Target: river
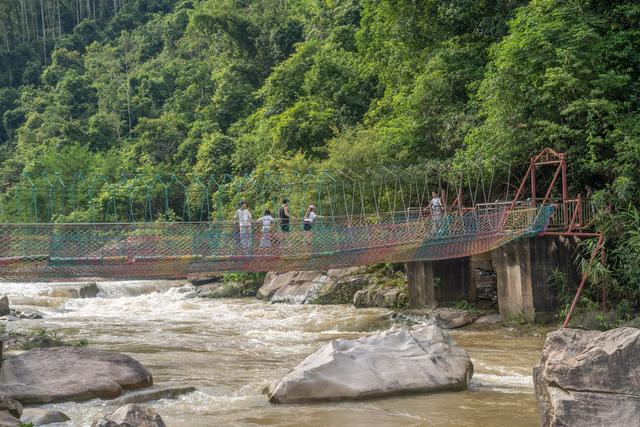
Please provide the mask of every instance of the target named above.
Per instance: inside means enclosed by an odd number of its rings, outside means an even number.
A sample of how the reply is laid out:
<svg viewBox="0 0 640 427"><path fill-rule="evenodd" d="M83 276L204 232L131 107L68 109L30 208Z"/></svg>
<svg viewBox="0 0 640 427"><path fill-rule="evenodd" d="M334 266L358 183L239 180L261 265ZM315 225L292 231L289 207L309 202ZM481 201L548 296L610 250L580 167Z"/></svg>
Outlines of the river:
<svg viewBox="0 0 640 427"><path fill-rule="evenodd" d="M87 338L90 347L127 353L145 364L152 373L157 386L195 386L197 391L172 400L168 399L150 403L170 426L402 426L533 426L539 424L531 376L532 367L539 360L543 337L522 334L500 327L472 327L451 332L458 343L470 353L475 367L475 373L469 391L408 396L353 402L298 405L270 405L260 391L269 383L284 375L307 355L329 340L342 337L350 338L391 327L384 309L358 309L348 306L325 306L270 304L252 299L191 299L173 282L105 282L99 284L104 293L99 298L73 299L52 296L52 285L0 283L0 294L8 294L14 308L39 310L47 316L41 320L21 320L9 323L9 328L18 331L35 330L43 327L58 331L63 338L72 341ZM86 426L114 408L106 401L94 400L89 402L45 405L66 412L73 420L65 426Z"/></svg>

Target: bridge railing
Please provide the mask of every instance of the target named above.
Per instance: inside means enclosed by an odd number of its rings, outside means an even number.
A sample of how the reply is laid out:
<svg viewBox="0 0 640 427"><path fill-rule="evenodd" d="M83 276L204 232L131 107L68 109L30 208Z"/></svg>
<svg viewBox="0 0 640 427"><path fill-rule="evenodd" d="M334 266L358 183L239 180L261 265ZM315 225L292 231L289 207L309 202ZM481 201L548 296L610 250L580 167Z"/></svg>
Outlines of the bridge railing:
<svg viewBox="0 0 640 427"><path fill-rule="evenodd" d="M484 252L513 239L542 231L546 225L552 209L548 206L540 209L528 208L509 210L504 208L482 215L469 211L459 214L432 215L423 211L409 219L407 212L318 218L310 231L305 231L300 218L289 221L289 232L281 231L277 223L264 233L259 225L252 227L251 232L242 232L233 221L177 223L158 223L0 224L0 279L106 277L132 278L145 277L184 277L226 271L279 271L334 268L383 262L399 262L453 258Z"/></svg>
<svg viewBox="0 0 640 427"><path fill-rule="evenodd" d="M550 219L549 225L546 231L575 231L589 228L592 224L597 212L597 207L593 204L591 200L580 198L574 198L574 199L551 201L551 203L555 208L554 214Z"/></svg>
<svg viewBox="0 0 640 427"><path fill-rule="evenodd" d="M510 209L512 205L514 211L539 207L543 204L553 206L554 212L549 221L547 231L572 231L585 229L591 226L598 210L591 200L578 197L578 198L564 200L553 200L542 198L530 199L519 201L514 204L510 201L501 201L493 203L484 203L476 205L473 209L480 215L505 209Z"/></svg>

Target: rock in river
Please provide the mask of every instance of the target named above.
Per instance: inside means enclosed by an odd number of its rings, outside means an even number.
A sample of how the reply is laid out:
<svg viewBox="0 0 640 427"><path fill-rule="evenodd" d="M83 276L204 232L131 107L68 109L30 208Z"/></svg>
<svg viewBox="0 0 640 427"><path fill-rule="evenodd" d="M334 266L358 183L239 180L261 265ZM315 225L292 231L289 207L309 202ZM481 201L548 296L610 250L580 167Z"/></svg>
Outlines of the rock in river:
<svg viewBox="0 0 640 427"><path fill-rule="evenodd" d="M604 332L569 329L561 329L548 334L544 347L541 361L534 369L534 382L541 418L541 426L583 426L587 425L612 426L625 426L640 425L640 329L632 328L618 328Z"/></svg>
<svg viewBox="0 0 640 427"><path fill-rule="evenodd" d="M256 284L251 281L245 281L241 282L224 282L212 283L195 286L195 289L187 296L191 297L214 298L232 298L255 297L258 291L260 285Z"/></svg>
<svg viewBox="0 0 640 427"><path fill-rule="evenodd" d="M467 352L457 345L451 337L435 326L426 326L415 329L395 329L353 340L337 339L320 348L305 359L286 376L265 390L271 403L286 403L378 397L397 394L466 389L473 373L473 365Z"/></svg>
<svg viewBox="0 0 640 427"><path fill-rule="evenodd" d="M96 398L114 398L120 396L124 390L137 389L152 385L153 381L151 374L141 363L126 355L86 348L66 347L31 350L17 356L7 358L3 363L0 372L0 393L4 393L24 404L36 404L69 401L81 401Z"/></svg>
<svg viewBox="0 0 640 427"><path fill-rule="evenodd" d="M193 392L197 389L188 386L186 387L169 387L145 390L139 391L125 395L112 402L116 406L120 406L132 403L143 403L155 400L164 399L175 398L181 395Z"/></svg>
<svg viewBox="0 0 640 427"><path fill-rule="evenodd" d="M71 285L53 285L51 290L49 292L49 296L53 297L68 298L93 298L97 297L101 290L97 284L93 282L89 283L83 283Z"/></svg>
<svg viewBox="0 0 640 427"><path fill-rule="evenodd" d="M10 309L9 300L7 296L6 295L1 298L0 299L0 316L4 316L10 314Z"/></svg>
<svg viewBox="0 0 640 427"><path fill-rule="evenodd" d="M19 418L23 412L23 408L20 402L17 401L8 395L4 393L0 393L0 411L4 411L7 412L13 416Z"/></svg>
<svg viewBox="0 0 640 427"><path fill-rule="evenodd" d="M6 411L4 411L0 410L0 426L3 427L18 427L20 423L19 419L15 417Z"/></svg>
<svg viewBox="0 0 640 427"><path fill-rule="evenodd" d="M165 424L159 414L149 408L134 404L128 404L119 408L113 412L105 416L103 419L95 421L92 425L92 427L165 427Z"/></svg>
<svg viewBox="0 0 640 427"><path fill-rule="evenodd" d="M453 329L462 327L472 323L478 318L478 314L470 313L465 310L447 307L440 307L433 309L403 309L396 312L393 317L397 320L413 323L435 325L445 329Z"/></svg>
<svg viewBox="0 0 640 427"><path fill-rule="evenodd" d="M394 286L387 286L374 283L363 289L357 291L354 296L353 301L354 306L358 308L374 307L399 308L406 306L406 295L405 288Z"/></svg>
<svg viewBox="0 0 640 427"><path fill-rule="evenodd" d="M17 426L19 423L19 418L23 411L22 405L17 401L12 398L6 394L0 392L0 426Z"/></svg>
<svg viewBox="0 0 640 427"><path fill-rule="evenodd" d="M61 423L71 420L68 416L62 412L55 410L40 408L25 408L20 421L25 424L31 424L34 426L39 426L57 423Z"/></svg>
<svg viewBox="0 0 640 427"><path fill-rule="evenodd" d="M265 278L263 286L259 290L256 297L274 302L281 302L299 304L348 304L352 302L356 292L370 284L370 275L362 273L361 268L356 268L337 269L322 271L317 270L309 271L295 271L283 273L269 272Z"/></svg>

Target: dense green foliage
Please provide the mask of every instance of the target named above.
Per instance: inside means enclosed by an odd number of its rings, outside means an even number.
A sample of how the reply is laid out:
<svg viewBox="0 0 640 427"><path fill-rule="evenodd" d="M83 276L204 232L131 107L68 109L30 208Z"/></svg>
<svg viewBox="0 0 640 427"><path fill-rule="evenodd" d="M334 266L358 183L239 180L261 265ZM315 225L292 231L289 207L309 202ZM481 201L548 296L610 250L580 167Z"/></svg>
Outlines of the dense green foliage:
<svg viewBox="0 0 640 427"><path fill-rule="evenodd" d="M570 154L571 185L576 192L589 188L603 205L611 204L611 213L599 226L610 231L609 284L636 305L640 297L638 218L640 171L640 5L634 0L445 0L127 0L74 2L67 0L0 0L0 183L2 190L2 220L20 218L20 207L14 203L16 186L24 172L36 177L57 172L69 183L77 173L125 176L135 173L182 174L264 178L270 171L307 173L320 167L364 169L376 165L409 165L433 158L477 159L494 157L517 165L513 175L521 175L529 157L547 145ZM109 204L106 185L80 195L98 206ZM230 188L211 193L211 203L230 205L238 198ZM60 220L87 220L91 215L80 210ZM19 203L29 205L28 194Z"/></svg>

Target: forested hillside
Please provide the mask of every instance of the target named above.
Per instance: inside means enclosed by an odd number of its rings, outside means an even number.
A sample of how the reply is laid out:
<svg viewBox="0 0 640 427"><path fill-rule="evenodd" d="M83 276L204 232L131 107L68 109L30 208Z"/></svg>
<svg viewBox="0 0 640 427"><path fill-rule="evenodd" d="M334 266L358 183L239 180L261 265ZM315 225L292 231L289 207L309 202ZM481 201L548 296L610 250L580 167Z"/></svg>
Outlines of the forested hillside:
<svg viewBox="0 0 640 427"><path fill-rule="evenodd" d="M320 166L362 168L381 165L410 165L429 159L495 159L526 167L529 157L547 145L571 155L571 184L575 190L593 188L595 198L613 207L599 227L609 230L610 266L600 273L600 281L637 303L640 286L640 217L637 213L640 177L640 6L637 1L571 0L444 0L0 0L0 182L3 200L3 220L19 218L20 207L14 205L15 187L25 172L34 177L59 172L67 183L77 175L102 174L115 177L141 173L167 175L174 172L187 176L260 176L271 170L309 172ZM77 211L58 220L88 220L87 212ZM104 190L95 194L96 203L109 203ZM233 203L232 190L215 196Z"/></svg>

